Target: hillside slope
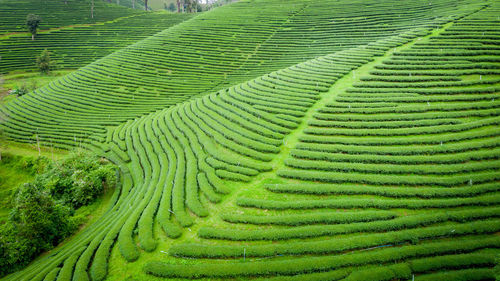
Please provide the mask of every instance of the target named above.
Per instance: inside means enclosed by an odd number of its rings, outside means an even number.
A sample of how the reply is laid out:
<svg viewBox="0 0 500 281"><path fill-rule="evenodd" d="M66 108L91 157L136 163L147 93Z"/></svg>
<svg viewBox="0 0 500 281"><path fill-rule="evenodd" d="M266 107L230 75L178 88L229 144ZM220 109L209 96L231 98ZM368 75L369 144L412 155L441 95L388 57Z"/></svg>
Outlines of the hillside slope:
<svg viewBox="0 0 500 281"><path fill-rule="evenodd" d="M355 29L373 41L328 53L329 47L320 48L326 54L199 97L161 104L153 95L137 99L137 104L128 111L116 107L117 99L102 100L101 107L93 110L89 103L86 122L73 109L65 118L75 118L63 123L51 115L26 115L46 138L58 138L62 145L72 145L71 134L80 121L79 130L94 130L99 136L84 145L121 165L123 186L115 192L115 203L103 217L67 243L6 280L41 280L45 278L83 280L120 280L130 275L143 281L157 278L284 280L409 280L493 279L495 262L500 242L496 234L499 230L499 113L497 97L499 89L498 17L500 1L489 1L452 6L445 0L431 3L444 9L438 18L423 14L404 28L378 36L389 24L379 20L380 28ZM24 139L20 131L32 125L13 118L7 125L12 138ZM157 40L155 36L106 58L118 59L123 54ZM11 116L28 110L21 104L7 109ZM377 2L357 6L366 12ZM112 89L114 80L109 78L107 90ZM287 63L300 59L297 52ZM386 13L372 11L372 16L378 17ZM421 10L399 6L402 11ZM99 123L106 113L110 121ZM119 125L104 130L100 125ZM49 104L40 99L41 109ZM398 6L386 1L385 6ZM324 5L325 1L309 2ZM164 107L150 114L143 113ZM99 93L91 97L98 101Z"/></svg>
<svg viewBox="0 0 500 281"><path fill-rule="evenodd" d="M141 11L130 9L100 0L94 2L94 18L91 17L91 0L39 0L0 0L0 36L14 32L26 32L26 16L29 14L38 14L42 19L40 26L40 30L46 30L52 28L77 24L88 24L112 20L121 17L141 13Z"/></svg>
<svg viewBox="0 0 500 281"><path fill-rule="evenodd" d="M409 1L395 6L390 2L370 1L289 1L275 0L271 1L253 0L234 3L197 16L94 62L35 91L22 97L0 109L9 117L5 130L17 141L31 142L36 134L43 144L64 147L69 147L88 142L90 137L101 142L106 127L116 126L125 121L187 100L194 96L209 93L312 58L376 41L412 28L431 26L436 18L443 20L457 18L477 3L470 0L455 1L445 0L423 5L417 1Z"/></svg>
<svg viewBox="0 0 500 281"><path fill-rule="evenodd" d="M194 16L193 14L172 14L163 12L149 13L143 12L95 24L81 24L74 26L64 26L52 31L38 34L35 41L31 41L31 36L24 34L18 34L0 38L0 73L6 73L16 70L31 71L36 69L36 58L45 48L51 52L51 59L56 62L56 69L77 69L118 50L190 18Z"/></svg>

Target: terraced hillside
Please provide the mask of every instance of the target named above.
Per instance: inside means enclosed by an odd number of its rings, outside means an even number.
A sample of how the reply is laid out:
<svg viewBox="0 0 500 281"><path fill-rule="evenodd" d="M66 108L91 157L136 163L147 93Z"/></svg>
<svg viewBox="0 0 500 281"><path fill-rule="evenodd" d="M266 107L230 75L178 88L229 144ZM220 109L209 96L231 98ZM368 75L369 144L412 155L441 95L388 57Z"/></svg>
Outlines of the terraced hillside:
<svg viewBox="0 0 500 281"><path fill-rule="evenodd" d="M420 4L409 1L360 2L342 6L338 2L302 1L286 7L289 18L278 27L261 43L246 41L251 55L239 61L227 58L227 62L237 62L232 68L214 67L221 55L215 51L210 70L228 73L223 79L206 82L211 76L195 76L195 69L208 68L205 64L178 66L181 75L166 81L154 75L133 79L97 76L98 70L109 75L112 63L144 62L144 69L163 69L155 52L171 53L172 44L160 45L186 29L203 19L205 28L213 28L212 36L230 31L205 23L213 16L230 20L234 9L247 9L245 15L251 18L250 8L279 14L282 1L243 1L203 14L96 62L1 109L11 116L5 128L13 140L28 141L34 132L65 147L80 144L120 164L122 187L116 190L112 206L100 220L21 272L8 276L6 280L121 280L130 276L140 280L187 279L228 280L494 280L500 244L499 123L500 41L498 36L500 1L454 2L443 0ZM133 97L124 85L120 96L113 95L119 81L132 84L140 80L154 85ZM205 48L233 50L243 40L218 42L207 39ZM340 22L352 23L343 36L333 36L341 28L322 29ZM276 40L273 52L263 52L276 38L287 38L296 50ZM189 73L200 80L195 85L179 79ZM240 22L241 30L232 34L249 35L247 27ZM94 135L87 139L75 134L81 131ZM81 85L85 73L90 93ZM366 25L355 25L364 18L358 13L365 13ZM304 13L317 4L318 13ZM316 29L333 31L314 35ZM147 64L145 58L156 59L155 64ZM301 38L308 25L311 33ZM329 15L336 8L345 12ZM406 14L399 22L397 14Z"/></svg>
<svg viewBox="0 0 500 281"><path fill-rule="evenodd" d="M96 141L102 141L105 127L116 126L129 119L185 101L194 96L206 94L315 57L365 44L398 34L411 28L429 27L460 16L477 7L478 3L471 0L454 1L446 0L424 5L417 1L408 1L401 5L394 5L390 2L367 1L285 1L277 0L271 1L256 0L238 2L200 15L123 49L78 70L7 105L2 110L9 118L6 130L17 140L31 142L35 134L42 143L63 147L88 142L91 135ZM404 17L394 17L399 13Z"/></svg>
<svg viewBox="0 0 500 281"><path fill-rule="evenodd" d="M112 0L109 2L113 3L130 8L139 9L144 9L144 0ZM149 5L151 5L150 3Z"/></svg>
<svg viewBox="0 0 500 281"><path fill-rule="evenodd" d="M40 30L46 30L52 28L77 24L88 24L112 20L120 17L132 15L141 12L105 2L101 0L95 0L94 5L94 18L91 17L91 0L64 0L60 1L56 0L0 0L0 36L14 32L26 32L26 25L25 27L26 16L31 13L40 15L42 21L40 24Z"/></svg>
<svg viewBox="0 0 500 281"><path fill-rule="evenodd" d="M134 43L194 16L194 14L170 14L163 12L155 13L139 13L129 16L122 17L102 23L90 25L81 25L66 27L50 32L43 32L37 35L36 41L32 41L30 36L24 34L14 35L0 39L0 73L5 73L15 70L36 70L36 57L45 49L50 50L52 59L56 61L57 69L77 69L124 47Z"/></svg>

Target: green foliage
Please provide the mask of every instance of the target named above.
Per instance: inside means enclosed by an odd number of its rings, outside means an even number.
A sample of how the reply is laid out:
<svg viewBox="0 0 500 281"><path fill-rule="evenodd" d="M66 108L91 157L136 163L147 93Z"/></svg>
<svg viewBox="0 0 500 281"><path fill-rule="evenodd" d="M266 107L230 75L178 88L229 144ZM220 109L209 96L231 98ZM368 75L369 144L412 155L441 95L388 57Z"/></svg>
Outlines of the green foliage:
<svg viewBox="0 0 500 281"><path fill-rule="evenodd" d="M45 157L27 158L17 163L33 173L38 173L33 181L26 183L17 189L8 223L0 225L0 275L4 275L25 265L41 252L51 249L75 231L82 220L79 216L73 216L74 209L91 203L107 189L112 188L116 185L116 167L106 160L84 151L77 151L59 163L52 163Z"/></svg>
<svg viewBox="0 0 500 281"><path fill-rule="evenodd" d="M453 271L440 272L429 274L422 275L415 279L419 281L443 281L452 280L460 281L483 280L492 280L496 278L495 273L492 269L488 268L475 268L473 269L465 269Z"/></svg>
<svg viewBox="0 0 500 281"><path fill-rule="evenodd" d="M165 5L165 9L170 11L172 12L176 12L177 8L175 4L172 1L168 6L168 8L165 2L164 5Z"/></svg>
<svg viewBox="0 0 500 281"><path fill-rule="evenodd" d="M41 20L40 16L33 14L28 14L26 20L26 24L28 28L28 31L32 34L32 38L34 41L34 37L37 33L38 28L42 19Z"/></svg>
<svg viewBox="0 0 500 281"><path fill-rule="evenodd" d="M46 49L44 49L40 55L36 57L36 64L38 68L42 73L47 74L51 71L50 70L54 68L55 64L55 63L52 59L51 61L50 55L51 53Z"/></svg>
<svg viewBox="0 0 500 281"><path fill-rule="evenodd" d="M499 164L497 80L456 77L458 73L482 71L495 72L495 11L476 0L438 0L432 3L385 1L286 1L269 0L256 7L252 1L242 1L203 15L133 45L38 90L42 95L29 95L5 109L17 118L6 128L15 138L26 139L32 135L31 120L41 136L64 146L83 145L103 153L121 165L123 184L108 212L79 237L64 246L50 259L42 260L21 273L25 279L39 279L62 264L61 278L83 279L105 280L111 251L118 250L127 262L151 260L139 256L156 249L159 239L180 237L185 229L200 221L204 225L180 243L169 243L168 261L147 263L145 274L178 278L214 278L296 280L379 280L410 279L413 272L436 274L459 266L492 267L491 259L467 263L459 257L439 260L433 257L497 250L499 243ZM472 41L461 44L452 33L430 32L450 20L450 25L466 25L460 38ZM65 202L66 183L61 181L52 190ZM41 104L42 112L32 116L24 104ZM386 61L404 60L412 63L392 63L376 68ZM413 71L421 73L417 78L402 78ZM476 69L485 53L488 63ZM395 76L368 74L369 69ZM479 15L485 11L491 13L487 22ZM330 18L333 5L339 18ZM476 27L488 31L483 39ZM223 201L220 211L211 203ZM281 183L274 188L264 185L271 182ZM182 62L173 55L184 53ZM192 95L205 95L185 102ZM357 81L358 69L364 79ZM444 63L431 58L447 58ZM70 114L62 113L65 108L71 109ZM156 222L164 231L156 231ZM254 21L256 13L262 21Z"/></svg>
<svg viewBox="0 0 500 281"><path fill-rule="evenodd" d="M428 199L424 200L418 199L410 199L404 200L379 198L381 199L363 198L345 198L331 199L309 200L282 201L243 197L237 199L238 206L265 209L284 210L288 209L303 210L307 209L328 208L350 209L353 208L375 208L382 209L401 208L412 209L441 208L448 208L466 206L490 206L500 204L500 194L496 193L472 197L460 198L434 199Z"/></svg>
<svg viewBox="0 0 500 281"><path fill-rule="evenodd" d="M279 260L272 260L245 262L237 261L221 263L208 262L193 264L173 264L162 262L150 262L145 265L144 270L150 274L161 277L194 278L210 277L226 278L240 276L264 276L291 275L316 271L323 271L336 269L349 266L361 266L369 264L380 264L414 258L445 254L466 253L479 249L500 246L500 239L497 237L472 237L468 239L455 239L451 241L436 241L414 245L406 245L399 247L394 247L372 251L352 253L343 255L329 255L318 257L303 257L291 259Z"/></svg>
<svg viewBox="0 0 500 281"><path fill-rule="evenodd" d="M96 12L98 21L105 20L96 25L69 27L68 25L85 24L87 20L92 21L90 17L76 21L82 14L88 15L88 6L84 12L78 11L69 11L69 15L62 11L56 18L47 18L48 15L44 16L41 29L51 26L57 28L49 32L45 32L36 38L36 43L19 36L13 36L0 39L0 44L12 52L3 52L0 62L0 73L5 73L17 70L36 70L36 61L33 59L45 49L53 51L51 58L57 62L59 69L77 69L122 48L177 24L192 17L194 14L171 14L167 15L163 12L156 12L148 13L129 10L123 15L118 14L122 9L114 4L107 7L99 7ZM79 6L86 1L75 0L70 0L72 8ZM19 6L36 5L33 0L28 0L29 4L25 2L18 3ZM57 0L49 0L44 4L55 4ZM0 13L0 30L3 28L1 17L3 9ZM105 0L98 0L96 4L105 3ZM75 49L75 42L79 44ZM65 17L73 17L66 20ZM51 7L46 10L55 9ZM57 24L61 25L59 30ZM13 4L19 1L14 0Z"/></svg>
<svg viewBox="0 0 500 281"><path fill-rule="evenodd" d="M470 254L453 255L430 257L417 260L410 262L410 265L413 272L426 272L443 269L443 268L454 269L458 269L475 266L476 267L487 267L495 265L495 254L479 253L472 253Z"/></svg>
<svg viewBox="0 0 500 281"><path fill-rule="evenodd" d="M71 208L61 203L56 202L51 196L49 192L41 187L31 183L27 183L18 189L13 208L10 215L9 223L1 226L0 231L0 260L1 276L24 265L41 252L51 249L76 229L76 225L71 219Z"/></svg>
<svg viewBox="0 0 500 281"><path fill-rule="evenodd" d="M31 181L36 174L42 172L50 162L48 158L44 157L25 157L18 155L13 155L9 153L2 154L2 158L0 162L0 207L2 210L6 210L5 215L2 214L2 220L7 219L8 215L8 210L12 209L17 187L24 183Z"/></svg>
<svg viewBox="0 0 500 281"><path fill-rule="evenodd" d="M221 218L225 221L233 223L244 223L262 225L276 225L295 226L313 224L325 224L361 222L367 222L371 221L392 219L396 217L396 213L389 211L359 211L357 212L319 212L303 214L283 215L276 216L268 215L263 216L261 215L252 215L233 213L222 214Z"/></svg>
<svg viewBox="0 0 500 281"><path fill-rule="evenodd" d="M348 281L360 281L369 280L373 281L396 280L407 280L411 278L411 270L407 264L398 264L382 267L372 268L356 271L351 274L343 280Z"/></svg>
<svg viewBox="0 0 500 281"><path fill-rule="evenodd" d="M58 243L64 237L71 233L74 227L68 219L71 213L71 209L67 206L57 202L51 197L49 192L42 187L32 183L27 183L18 189L13 208L10 215L10 222L14 223L18 234L30 240L39 240L36 250L45 250Z"/></svg>
<svg viewBox="0 0 500 281"><path fill-rule="evenodd" d="M34 184L38 186L47 189L54 198L61 201L74 208L89 204L93 201L106 190L114 187L117 183L116 174L116 167L107 160L96 156L82 150L72 154L62 162L50 165L45 172L35 178Z"/></svg>
<svg viewBox="0 0 500 281"><path fill-rule="evenodd" d="M121 17L140 14L143 11L129 9L115 5L108 4L107 1L94 1L96 14L94 20L90 16L90 9L91 0L72 0L50 1L27 0L23 1L14 0L12 1L2 2L2 9L0 12L0 34L4 34L14 32L22 32L26 30L25 20L27 15L35 12L42 20L38 27L43 30L65 26L79 24L85 24L109 21ZM121 3L126 2L130 2L130 0L120 0ZM134 0L140 2L143 0Z"/></svg>
<svg viewBox="0 0 500 281"><path fill-rule="evenodd" d="M201 227L198 233L198 237L209 239L219 239L237 241L249 241L268 240L273 241L300 238L311 238L325 236L330 236L343 234L393 231L414 228L423 227L438 223L451 222L465 222L479 219L496 218L500 217L499 208L484 208L464 211L442 212L436 212L432 214L427 214L398 217L394 219L385 219L382 216L380 219L366 222L357 222L356 219L363 220L363 218L359 218L338 224L329 224L307 225L284 229L275 227L262 229L244 229ZM251 221L235 221L235 223L247 223L260 224ZM368 212L359 211L359 214L362 215Z"/></svg>
<svg viewBox="0 0 500 281"><path fill-rule="evenodd" d="M171 247L169 253L174 256L198 258L224 258L247 257L272 257L278 255L331 254L351 250L375 247L383 245L397 245L407 243L415 244L422 240L431 239L435 239L439 237L453 237L474 234L484 234L493 233L500 230L500 220L496 219L459 224L454 224L381 233L356 235L343 238L330 238L318 241L308 241L292 242L276 244L254 245L213 245L198 243L188 243L176 244Z"/></svg>
<svg viewBox="0 0 500 281"><path fill-rule="evenodd" d="M23 95L28 93L29 92L28 87L25 82L24 84L19 85L18 88L15 89L10 92L10 94L13 94L19 96L23 96Z"/></svg>

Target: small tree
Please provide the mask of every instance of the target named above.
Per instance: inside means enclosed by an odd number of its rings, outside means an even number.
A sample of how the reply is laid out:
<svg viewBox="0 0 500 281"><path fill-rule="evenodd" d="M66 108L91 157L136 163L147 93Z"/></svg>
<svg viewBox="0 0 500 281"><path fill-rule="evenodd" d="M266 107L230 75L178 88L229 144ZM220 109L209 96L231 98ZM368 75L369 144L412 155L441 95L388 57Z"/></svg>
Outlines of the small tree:
<svg viewBox="0 0 500 281"><path fill-rule="evenodd" d="M170 12L175 12L176 10L175 4L174 3L170 3L168 7L168 10L172 11Z"/></svg>
<svg viewBox="0 0 500 281"><path fill-rule="evenodd" d="M55 64L52 60L51 62L50 53L47 49L44 49L40 55L36 59L36 63L39 69L42 73L48 74Z"/></svg>
<svg viewBox="0 0 500 281"><path fill-rule="evenodd" d="M27 15L26 24L30 33L32 34L32 40L34 40L36 33L37 35L37 30L41 21L41 19L38 15L32 14Z"/></svg>

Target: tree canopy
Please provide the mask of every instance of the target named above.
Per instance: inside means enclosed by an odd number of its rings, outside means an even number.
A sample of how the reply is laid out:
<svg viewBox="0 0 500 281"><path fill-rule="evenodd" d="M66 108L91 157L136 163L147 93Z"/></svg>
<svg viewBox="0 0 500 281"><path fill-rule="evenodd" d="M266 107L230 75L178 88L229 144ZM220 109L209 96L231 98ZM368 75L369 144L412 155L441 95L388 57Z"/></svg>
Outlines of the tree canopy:
<svg viewBox="0 0 500 281"><path fill-rule="evenodd" d="M30 33L32 34L32 39L33 41L36 34L37 34L37 30L41 21L41 20L40 16L34 14L30 14L27 16L26 23L26 24Z"/></svg>

